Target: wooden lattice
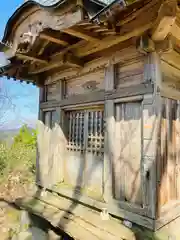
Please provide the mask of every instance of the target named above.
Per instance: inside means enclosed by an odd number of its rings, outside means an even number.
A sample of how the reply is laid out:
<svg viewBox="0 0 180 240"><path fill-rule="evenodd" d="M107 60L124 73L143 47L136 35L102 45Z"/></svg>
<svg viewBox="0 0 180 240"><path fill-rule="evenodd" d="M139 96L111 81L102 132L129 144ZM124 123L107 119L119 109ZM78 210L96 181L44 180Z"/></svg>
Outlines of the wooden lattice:
<svg viewBox="0 0 180 240"><path fill-rule="evenodd" d="M103 111L101 110L94 110L92 111L88 110L84 110L82 111L76 111L68 112L68 125L69 123L68 132L68 145L67 147L69 151L81 151L92 152L93 154L97 154L97 155L104 152L104 122Z"/></svg>
<svg viewBox="0 0 180 240"><path fill-rule="evenodd" d="M84 149L84 112L82 111L77 111L79 112L74 111L73 112L69 112L68 115L69 125L68 130L68 150L75 151L83 151Z"/></svg>
<svg viewBox="0 0 180 240"><path fill-rule="evenodd" d="M101 111L90 111L92 112L88 112L88 138L87 151L92 153L97 154L104 152L104 123L103 112Z"/></svg>

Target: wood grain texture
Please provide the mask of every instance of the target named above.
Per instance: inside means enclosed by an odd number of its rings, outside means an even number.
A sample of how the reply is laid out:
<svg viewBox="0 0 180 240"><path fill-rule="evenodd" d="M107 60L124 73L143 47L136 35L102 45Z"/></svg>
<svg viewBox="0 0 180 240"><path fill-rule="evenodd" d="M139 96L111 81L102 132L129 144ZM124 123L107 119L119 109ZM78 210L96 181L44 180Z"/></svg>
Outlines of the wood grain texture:
<svg viewBox="0 0 180 240"><path fill-rule="evenodd" d="M150 93L153 93L154 91L154 86L151 84L137 84L139 85L135 85L130 87L126 87L120 88L114 91L109 93L106 97L106 99L115 99L120 98L133 96L142 95Z"/></svg>
<svg viewBox="0 0 180 240"><path fill-rule="evenodd" d="M68 197L73 201L77 202L78 204L83 203L83 204L87 204L92 207L100 210L104 208L106 208L110 214L111 213L113 215L121 217L119 218L124 218L139 225L147 227L149 229L153 229L154 225L153 226L154 221L153 219L143 216L142 216L138 214L124 209L119 207L117 203L110 203L108 204L101 201L98 201L96 200L81 194L77 192L74 194L75 193L73 189L68 189L60 186L58 187L53 188L53 190L60 194L60 195L64 197Z"/></svg>
<svg viewBox="0 0 180 240"><path fill-rule="evenodd" d="M178 101L166 98L163 98L162 105L161 131L161 150L160 161L158 165L158 171L159 175L158 179L159 199L158 197L159 205L159 213L161 216L163 208L167 208L167 207L172 201L179 200L179 196L178 191L179 187L178 183L179 175L179 168L177 163L179 154L179 146L176 145L179 141L178 119L177 115Z"/></svg>
<svg viewBox="0 0 180 240"><path fill-rule="evenodd" d="M60 86L60 82L56 82L56 83L49 85L46 87L47 91L46 96L47 94L47 101L52 101L56 100L56 101L60 100L61 96L60 93L60 88L59 90Z"/></svg>
<svg viewBox="0 0 180 240"><path fill-rule="evenodd" d="M113 168L114 173L115 193L115 198L118 199L137 204L142 204L142 197L141 174L141 122L142 118L141 113L141 102L131 102L133 103L116 104L116 139L115 137L116 144L116 152L115 156L116 156L114 164L114 170ZM136 145L136 148L133 146Z"/></svg>
<svg viewBox="0 0 180 240"><path fill-rule="evenodd" d="M84 103L90 103L90 102L92 103L98 101L96 102L100 101L104 101L104 91L98 91L94 92L85 94L77 95L73 95L66 99L63 99L60 104L60 106L65 107L63 106L74 105Z"/></svg>
<svg viewBox="0 0 180 240"><path fill-rule="evenodd" d="M117 88L126 87L134 85L136 85L140 84L144 82L144 65L145 63L142 58L142 61L138 61L135 63L130 64L125 66L121 66L121 64L118 64L116 70L117 68Z"/></svg>
<svg viewBox="0 0 180 240"><path fill-rule="evenodd" d="M143 55L139 52L137 50L135 46L130 43L129 46L113 53L111 52L106 56L96 59L85 64L83 68L75 70L76 69L70 69L62 71L58 71L51 76L50 75L46 81L45 80L45 85L55 82L61 79L65 80L69 80L78 77L94 72L109 66L109 62L112 65L118 63L122 65L120 66L128 65L135 62L138 62L139 59L143 58ZM61 57L62 53L59 53L52 57L53 59Z"/></svg>
<svg viewBox="0 0 180 240"><path fill-rule="evenodd" d="M40 109L44 109L53 108L59 106L66 107L64 106L80 104L85 103L83 104L98 102L98 101L111 100L121 98L129 97L134 96L138 96L146 94L152 94L154 91L154 86L151 84L138 84L140 85L135 85L131 87L123 88L119 89L115 91L109 92L106 96L104 91L100 91L94 92L88 94L84 94L72 96L67 99L64 99L60 101L52 100L52 101L40 103Z"/></svg>
<svg viewBox="0 0 180 240"><path fill-rule="evenodd" d="M110 65L106 67L105 72L105 77L104 75L105 81L105 91L113 91L115 87L116 75L116 66L114 64L110 64Z"/></svg>
<svg viewBox="0 0 180 240"><path fill-rule="evenodd" d="M106 124L105 141L105 145L104 164L104 197L105 201L109 202L109 200L113 199L113 185L112 180L113 182L112 172L113 162L115 147L113 143L114 143L115 125L115 121L114 112L115 114L114 104L113 100L109 100L105 101L105 120Z"/></svg>
<svg viewBox="0 0 180 240"><path fill-rule="evenodd" d="M55 108L54 110L50 110L43 112L44 117L42 121L38 121L38 137L37 141L38 151L38 171L39 185L40 185L46 188L51 186L59 182L63 181L63 166L65 147L65 143L66 139L63 130L62 121L62 117L63 111L59 108Z"/></svg>
<svg viewBox="0 0 180 240"><path fill-rule="evenodd" d="M92 90L98 91L96 90L103 90L104 88L104 69L86 75L74 78L66 82L66 91L67 89L66 96L68 97L74 95L87 94L85 93L89 94L93 91ZM91 86L93 83L93 88L95 89L88 88L88 84ZM86 86L87 84L87 88Z"/></svg>
<svg viewBox="0 0 180 240"><path fill-rule="evenodd" d="M25 19L24 19L22 23L21 23L13 29L12 33L15 40L14 45L15 49L22 40L22 42L24 41L23 34L28 32L29 30L29 26L31 26L31 31L33 35L33 43L38 36L40 32L47 28L50 28L54 30L59 30L64 29L70 27L79 22L82 20L82 13L80 8L76 11L72 12L71 9L74 5L72 3L69 7L69 12L64 12L68 10L67 9L58 13L55 14L51 12L45 11L40 8L39 9L35 11Z"/></svg>

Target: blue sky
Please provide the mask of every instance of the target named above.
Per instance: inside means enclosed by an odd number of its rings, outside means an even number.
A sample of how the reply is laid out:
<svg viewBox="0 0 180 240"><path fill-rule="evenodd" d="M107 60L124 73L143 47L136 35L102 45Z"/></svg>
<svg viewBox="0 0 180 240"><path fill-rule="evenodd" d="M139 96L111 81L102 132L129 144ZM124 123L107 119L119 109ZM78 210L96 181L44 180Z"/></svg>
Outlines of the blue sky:
<svg viewBox="0 0 180 240"><path fill-rule="evenodd" d="M12 99L13 107L9 107L5 114L4 119L5 119L4 123L3 128L9 128L9 129L18 127L25 123L35 126L36 120L37 120L38 108L38 89L34 86L31 84L21 83L18 81L8 80L5 78L0 78L0 81L1 87L5 88L8 93L9 94L11 99ZM24 1L22 0L7 0L1 2L0 19L0 38L2 39L5 26L9 18L13 13Z"/></svg>

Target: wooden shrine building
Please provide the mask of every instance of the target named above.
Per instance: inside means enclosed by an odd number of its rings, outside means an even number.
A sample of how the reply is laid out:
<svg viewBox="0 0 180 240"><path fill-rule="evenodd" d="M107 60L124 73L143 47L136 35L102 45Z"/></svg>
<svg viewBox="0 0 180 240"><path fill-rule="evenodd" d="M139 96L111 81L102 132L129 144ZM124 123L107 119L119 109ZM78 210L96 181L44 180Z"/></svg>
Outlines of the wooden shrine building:
<svg viewBox="0 0 180 240"><path fill-rule="evenodd" d="M135 239L122 237L120 231L118 236L118 223L115 218L125 219L133 223L155 231L159 229L180 216L180 15L179 0L143 0L131 1L117 0L108 5L96 0L55 0L42 3L34 1L27 1L15 11L7 23L0 48L4 52L8 59L7 65L1 67L1 75L37 85L40 90L38 131L37 184L47 192L46 196L40 196L41 201L51 194L56 200L50 201L54 204L60 202L58 215L50 222L55 224L61 215L63 223L58 225L76 239L80 239L81 226L89 225L89 229L84 230L88 236L93 233L93 237L85 237L81 239ZM101 209L105 209L114 217L104 223L108 229L106 234L102 233L100 215ZM83 214L91 224L85 223L81 218ZM47 219L51 218L43 209L42 213ZM63 210L69 216L63 219ZM99 229L95 232L94 228Z"/></svg>

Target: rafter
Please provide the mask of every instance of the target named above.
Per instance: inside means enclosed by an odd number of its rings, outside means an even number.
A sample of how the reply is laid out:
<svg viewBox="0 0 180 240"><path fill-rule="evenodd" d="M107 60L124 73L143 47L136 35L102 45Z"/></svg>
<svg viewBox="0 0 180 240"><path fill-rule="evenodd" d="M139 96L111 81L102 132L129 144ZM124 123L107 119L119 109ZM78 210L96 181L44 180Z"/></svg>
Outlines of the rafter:
<svg viewBox="0 0 180 240"><path fill-rule="evenodd" d="M65 41L61 39L59 39L55 37L50 34L40 33L40 35L39 35L41 39L44 39L54 43L59 44L63 46L68 46L68 42Z"/></svg>
<svg viewBox="0 0 180 240"><path fill-rule="evenodd" d="M59 59L58 59L49 61L48 65L44 66L40 66L34 70L29 73L33 75L36 74L37 74L51 70L51 69L59 67L65 65L70 67L74 67L78 68L83 67L84 63L81 61L83 60L81 60L70 53L62 55Z"/></svg>
<svg viewBox="0 0 180 240"><path fill-rule="evenodd" d="M49 43L48 39L47 41L46 39L43 44L41 46L39 50L38 55L42 55L46 47Z"/></svg>
<svg viewBox="0 0 180 240"><path fill-rule="evenodd" d="M100 39L90 36L89 35L78 30L70 29L62 29L64 30L60 30L63 32L76 37L83 39L87 41L95 42L100 41Z"/></svg>
<svg viewBox="0 0 180 240"><path fill-rule="evenodd" d="M105 38L98 42L90 43L87 44L82 47L75 49L74 50L74 55L78 57L83 57L94 53L111 47L115 45L125 41L129 39L137 36L141 36L143 33L151 28L152 28L153 23L149 23L145 25L135 29L123 35L109 36Z"/></svg>
<svg viewBox="0 0 180 240"><path fill-rule="evenodd" d="M44 64L48 64L48 61L43 59L31 56L22 54L20 53L16 53L16 55L15 56L21 59L28 60L41 63Z"/></svg>

